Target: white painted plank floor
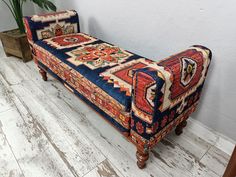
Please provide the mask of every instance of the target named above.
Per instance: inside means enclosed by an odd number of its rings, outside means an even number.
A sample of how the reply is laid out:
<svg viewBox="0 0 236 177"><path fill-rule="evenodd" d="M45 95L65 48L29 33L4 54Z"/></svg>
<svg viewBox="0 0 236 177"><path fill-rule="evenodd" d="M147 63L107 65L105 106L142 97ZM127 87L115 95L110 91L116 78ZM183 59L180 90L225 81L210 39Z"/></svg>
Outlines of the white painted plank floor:
<svg viewBox="0 0 236 177"><path fill-rule="evenodd" d="M24 63L20 60L14 57L6 57L3 52L2 48L0 48L0 177L14 177L18 176L23 177L68 177L78 176L93 177L140 177L144 176L151 177L167 177L171 176L178 177L190 177L194 176L217 177L222 176L234 147L235 142L211 130L195 120L190 119L188 125L181 136L177 136L172 132L151 151L150 158L145 169L141 170L137 168L135 154L136 148L130 143L88 106L71 93L60 83L50 76L48 81L44 82L38 72L37 68L33 62Z"/></svg>

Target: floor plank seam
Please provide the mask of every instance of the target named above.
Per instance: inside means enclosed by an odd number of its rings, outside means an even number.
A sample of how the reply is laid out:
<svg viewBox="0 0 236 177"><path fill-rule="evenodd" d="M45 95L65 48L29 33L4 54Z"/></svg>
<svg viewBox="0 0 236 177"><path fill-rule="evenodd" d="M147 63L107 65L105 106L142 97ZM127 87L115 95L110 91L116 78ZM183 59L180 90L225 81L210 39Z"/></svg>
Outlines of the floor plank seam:
<svg viewBox="0 0 236 177"><path fill-rule="evenodd" d="M121 177L125 177L119 169L120 168L118 168L110 161L108 162L112 164L111 165L115 167L118 172L123 176ZM109 160L108 157L107 160Z"/></svg>
<svg viewBox="0 0 236 177"><path fill-rule="evenodd" d="M14 158L22 174L20 175L23 175L25 177L25 175L16 157L14 152L13 151L11 146L6 136L1 127L1 126L0 126L0 130L2 133L6 141L8 146L9 146L10 150L11 151ZM1 125L2 125L1 121L0 120L0 125Z"/></svg>
<svg viewBox="0 0 236 177"><path fill-rule="evenodd" d="M207 150L202 156L199 160L199 163L201 161L204 156L208 153L211 148L215 146L216 145L210 145L210 146Z"/></svg>
<svg viewBox="0 0 236 177"><path fill-rule="evenodd" d="M92 171L98 167L96 166L98 166L104 162L107 158L106 159L102 161L98 164L92 169L83 175L81 176L83 177L90 173Z"/></svg>
<svg viewBox="0 0 236 177"><path fill-rule="evenodd" d="M22 79L24 80L22 80L18 83L9 83L4 74L3 73L2 74L0 70L0 74L1 76L9 86L12 86L19 85L23 82L27 80Z"/></svg>

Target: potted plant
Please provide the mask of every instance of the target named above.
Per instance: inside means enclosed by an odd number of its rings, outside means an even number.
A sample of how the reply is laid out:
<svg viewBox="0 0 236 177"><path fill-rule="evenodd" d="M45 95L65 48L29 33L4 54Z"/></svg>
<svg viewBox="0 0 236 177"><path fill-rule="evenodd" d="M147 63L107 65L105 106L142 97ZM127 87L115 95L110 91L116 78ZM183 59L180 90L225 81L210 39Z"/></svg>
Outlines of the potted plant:
<svg viewBox="0 0 236 177"><path fill-rule="evenodd" d="M23 21L23 4L28 1L30 1L36 4L41 8L43 9L56 11L56 6L49 0L0 0L4 3L9 10L13 16L17 24L18 28L19 29L7 30L9 31L0 32L0 36L3 46L5 52L7 56L12 56L10 55L16 56L23 59L24 62L31 60L31 53L30 49L25 32Z"/></svg>

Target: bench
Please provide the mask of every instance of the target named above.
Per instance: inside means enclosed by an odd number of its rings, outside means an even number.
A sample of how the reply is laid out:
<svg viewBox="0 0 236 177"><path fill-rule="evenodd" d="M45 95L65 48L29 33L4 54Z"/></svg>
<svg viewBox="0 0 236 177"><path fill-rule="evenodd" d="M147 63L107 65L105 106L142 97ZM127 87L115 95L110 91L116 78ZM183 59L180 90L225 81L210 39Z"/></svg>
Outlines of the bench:
<svg viewBox="0 0 236 177"><path fill-rule="evenodd" d="M193 46L184 51L157 62L138 55L103 41L84 33L80 33L79 22L79 18L77 12L72 10L48 14L28 16L24 17L24 22L28 40L30 44L34 60L39 68L42 77L46 82L48 73L60 81L72 92L88 104L120 132L131 142L137 147L136 158L137 156L137 164L140 169L144 168L149 156L150 150L174 128L177 135L181 134L183 129L187 123L186 121L191 113L195 111L197 105L200 97L212 55L210 50L205 47L198 45Z"/></svg>

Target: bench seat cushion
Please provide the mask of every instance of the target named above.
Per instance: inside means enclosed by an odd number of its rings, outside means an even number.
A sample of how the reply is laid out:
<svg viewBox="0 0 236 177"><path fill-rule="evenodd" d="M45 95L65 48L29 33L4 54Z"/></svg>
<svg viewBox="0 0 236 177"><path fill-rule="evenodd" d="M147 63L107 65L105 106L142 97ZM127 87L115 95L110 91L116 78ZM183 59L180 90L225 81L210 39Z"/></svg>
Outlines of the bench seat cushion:
<svg viewBox="0 0 236 177"><path fill-rule="evenodd" d="M83 33L78 33L74 34L70 34L37 41L34 44L35 53L37 60L47 67L69 85L76 90L94 104L105 112L128 131L130 128L130 114L133 70L146 67L151 61L115 46L90 36Z"/></svg>

